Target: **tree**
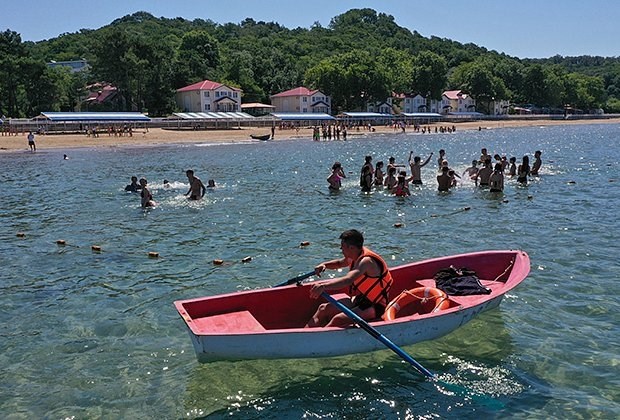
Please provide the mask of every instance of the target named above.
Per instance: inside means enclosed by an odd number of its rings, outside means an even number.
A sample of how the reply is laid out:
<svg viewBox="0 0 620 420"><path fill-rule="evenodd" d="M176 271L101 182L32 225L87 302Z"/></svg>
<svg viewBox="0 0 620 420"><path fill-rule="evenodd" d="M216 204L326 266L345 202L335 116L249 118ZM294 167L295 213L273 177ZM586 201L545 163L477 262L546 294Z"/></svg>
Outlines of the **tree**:
<svg viewBox="0 0 620 420"><path fill-rule="evenodd" d="M185 86L194 82L206 79L210 71L214 70L220 63L220 55L218 43L208 32L201 30L193 30L183 35L177 53L176 66L175 88L179 88Z"/></svg>
<svg viewBox="0 0 620 420"><path fill-rule="evenodd" d="M419 93L423 96L438 100L441 98L442 93L446 86L447 80L447 72L448 70L446 60L437 54L430 51L423 51L412 58L412 68L410 86L410 91Z"/></svg>
<svg viewBox="0 0 620 420"><path fill-rule="evenodd" d="M0 110L3 114L15 117L20 115L18 104L18 93L22 80L21 71L24 67L24 62L27 56L19 34L13 31L7 30L0 33ZM3 103L3 98L7 99Z"/></svg>
<svg viewBox="0 0 620 420"><path fill-rule="evenodd" d="M335 56L324 60L306 72L306 84L319 88L324 92L332 96L332 109L338 110L350 110L363 109L367 102L384 101L391 94L388 83L388 76L382 72L373 57L366 50L353 50L353 51Z"/></svg>

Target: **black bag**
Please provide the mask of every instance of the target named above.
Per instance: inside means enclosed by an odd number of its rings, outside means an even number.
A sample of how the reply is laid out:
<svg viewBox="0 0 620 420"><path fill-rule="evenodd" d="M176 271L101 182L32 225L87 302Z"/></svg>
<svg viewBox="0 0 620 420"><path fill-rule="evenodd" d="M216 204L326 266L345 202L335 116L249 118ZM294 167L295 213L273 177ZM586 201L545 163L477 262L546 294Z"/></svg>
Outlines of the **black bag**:
<svg viewBox="0 0 620 420"><path fill-rule="evenodd" d="M451 265L450 267L439 270L434 276L436 287L449 295L462 296L468 295L487 294L491 294L491 289L484 287L481 283L475 271L464 268L457 269Z"/></svg>

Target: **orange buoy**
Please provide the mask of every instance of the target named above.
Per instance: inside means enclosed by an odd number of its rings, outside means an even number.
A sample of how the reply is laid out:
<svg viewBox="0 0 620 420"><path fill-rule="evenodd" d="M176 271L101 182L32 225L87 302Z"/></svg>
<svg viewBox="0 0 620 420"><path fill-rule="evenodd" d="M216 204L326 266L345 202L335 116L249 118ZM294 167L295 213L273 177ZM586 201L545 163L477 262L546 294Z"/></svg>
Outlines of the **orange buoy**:
<svg viewBox="0 0 620 420"><path fill-rule="evenodd" d="M58 240L57 239L56 244L62 246L66 245L66 241L64 240L60 240L62 239Z"/></svg>
<svg viewBox="0 0 620 420"><path fill-rule="evenodd" d="M447 294L439 289L432 287L419 287L409 290L405 290L387 305L383 318L385 320L394 320L401 316L408 316L416 313L421 314L433 313L443 309L449 308L450 304Z"/></svg>
<svg viewBox="0 0 620 420"><path fill-rule="evenodd" d="M305 241L301 242L300 246L302 247L309 246L310 244L310 242L308 241Z"/></svg>
<svg viewBox="0 0 620 420"><path fill-rule="evenodd" d="M157 252L148 252L148 257L151 258L157 258L159 257L159 253Z"/></svg>
<svg viewBox="0 0 620 420"><path fill-rule="evenodd" d="M214 265L221 265L225 262L221 259L214 259L213 262Z"/></svg>
<svg viewBox="0 0 620 420"><path fill-rule="evenodd" d="M403 224L401 223L396 223L395 222L394 227L399 228L403 226Z"/></svg>

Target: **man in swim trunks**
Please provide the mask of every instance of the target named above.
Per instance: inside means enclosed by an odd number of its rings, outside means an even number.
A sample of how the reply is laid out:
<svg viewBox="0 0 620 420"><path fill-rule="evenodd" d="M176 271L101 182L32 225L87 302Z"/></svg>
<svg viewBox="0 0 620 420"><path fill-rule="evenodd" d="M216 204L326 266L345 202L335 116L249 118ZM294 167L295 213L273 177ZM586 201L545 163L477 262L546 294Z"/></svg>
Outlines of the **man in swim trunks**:
<svg viewBox="0 0 620 420"><path fill-rule="evenodd" d="M363 246L364 240L362 233L356 230L347 230L340 235L343 258L327 261L316 266L315 271L318 276L327 269L335 269L349 267L348 273L343 276L321 281L314 282L310 291L310 297L317 299L324 291L339 290L348 287L348 296L338 300L351 309L364 320L372 320L382 316L388 301L388 293L393 281L386 263L381 257ZM336 307L328 303L322 303L305 327L345 327L351 325L352 321Z"/></svg>
<svg viewBox="0 0 620 420"><path fill-rule="evenodd" d="M30 131L27 137L28 141L28 144L31 151L34 152L36 151L36 147L34 134Z"/></svg>
<svg viewBox="0 0 620 420"><path fill-rule="evenodd" d="M194 175L194 171L190 169L186 171L186 175L189 181L190 186L188 192L184 195L189 195L189 200L198 200L202 198L206 192L206 188L200 179Z"/></svg>

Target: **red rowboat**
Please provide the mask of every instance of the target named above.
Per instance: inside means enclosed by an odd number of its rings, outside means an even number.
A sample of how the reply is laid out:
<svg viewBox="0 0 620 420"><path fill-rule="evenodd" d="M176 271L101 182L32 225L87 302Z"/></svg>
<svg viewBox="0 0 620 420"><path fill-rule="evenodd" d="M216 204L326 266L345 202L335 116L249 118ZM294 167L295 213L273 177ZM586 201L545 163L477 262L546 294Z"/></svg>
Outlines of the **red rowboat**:
<svg viewBox="0 0 620 420"><path fill-rule="evenodd" d="M385 348L360 328L302 328L324 299L310 299L309 294L310 284L304 284L240 292L194 299L175 301L175 306L188 328L197 357L200 362L224 360L326 357L373 351ZM404 290L434 291L435 281L433 277L440 270L451 266L459 268L465 267L476 272L483 285L491 290L490 294L462 296L447 296L427 310L420 310L415 313L405 308L397 313L394 320L378 320L368 323L397 345L409 345L443 336L468 322L476 315L499 305L504 295L526 278L530 270L530 261L526 252L515 250L477 252L431 259L390 268L394 281L389 298L397 298Z"/></svg>

